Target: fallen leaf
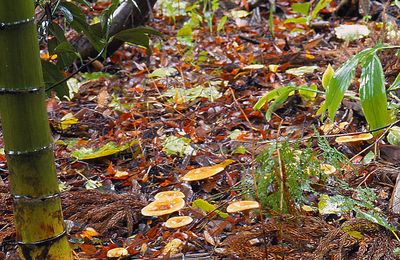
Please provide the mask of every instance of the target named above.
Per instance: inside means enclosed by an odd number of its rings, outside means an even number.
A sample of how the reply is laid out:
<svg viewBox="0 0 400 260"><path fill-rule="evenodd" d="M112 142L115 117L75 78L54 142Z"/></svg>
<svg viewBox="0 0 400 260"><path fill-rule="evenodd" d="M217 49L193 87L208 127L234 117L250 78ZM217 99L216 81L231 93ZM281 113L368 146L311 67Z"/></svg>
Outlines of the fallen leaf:
<svg viewBox="0 0 400 260"><path fill-rule="evenodd" d="M107 257L114 258L119 258L125 256L129 255L128 254L128 250L124 248L114 248L108 251L107 252Z"/></svg>
<svg viewBox="0 0 400 260"><path fill-rule="evenodd" d="M164 255L165 254L170 253L168 254L172 255L179 253L183 249L183 245L184 245L183 241L177 238L175 238L167 243L163 250Z"/></svg>
<svg viewBox="0 0 400 260"><path fill-rule="evenodd" d="M338 27L334 28L335 32L337 38L347 41L352 41L363 38L369 35L370 31L367 26L363 25L354 24L354 25L343 24Z"/></svg>
<svg viewBox="0 0 400 260"><path fill-rule="evenodd" d="M364 133L360 134L354 135L341 136L336 138L335 141L338 143L346 143L362 141L369 140L373 138L373 135L370 133Z"/></svg>
<svg viewBox="0 0 400 260"><path fill-rule="evenodd" d="M191 170L185 175L182 178L182 180L187 181L195 181L205 179L215 175L221 172L225 169L225 167L233 163L234 161L229 159L222 162L220 163L212 166L208 166L195 169Z"/></svg>

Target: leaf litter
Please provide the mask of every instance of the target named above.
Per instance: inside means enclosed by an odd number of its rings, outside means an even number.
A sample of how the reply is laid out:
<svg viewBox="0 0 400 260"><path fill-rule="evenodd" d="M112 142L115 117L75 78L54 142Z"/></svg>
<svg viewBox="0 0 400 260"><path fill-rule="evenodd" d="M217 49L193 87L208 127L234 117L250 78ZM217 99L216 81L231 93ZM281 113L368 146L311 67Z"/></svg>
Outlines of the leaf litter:
<svg viewBox="0 0 400 260"><path fill-rule="evenodd" d="M290 10L291 2L277 2L279 9L272 19L273 32L265 26L270 12L262 6L258 10L261 21L255 22L256 7L232 6L226 14L223 9L227 3L220 2L212 20L197 20L196 12L189 15L180 7L174 12L164 0L161 10L157 10L153 21L147 24L165 34L165 41L153 46L151 58L142 49L125 45L106 61L102 72L80 74L67 102L49 98L47 107L56 143L55 155L62 189L63 207L75 252L82 258L126 257L147 258L181 256L201 259L233 257L263 259L270 257L309 259L338 258L376 259L385 256L393 260L400 247L396 238L398 217L387 210L392 189L397 177L393 165L384 160L372 160L362 163L368 153L362 151L376 140L370 135L361 142L353 142L356 133L365 131L366 124L356 98L342 105L336 113L336 122L323 121L315 115L324 98L319 92L336 83L334 71L354 54L378 41L374 36L381 32L379 26L371 21L369 37L364 26L359 34L364 37L341 36L346 42L335 39L333 26L316 28L318 11L324 19L332 15L332 4L326 3L326 8L310 12L310 6L298 6ZM190 216L194 221L177 229L170 229L163 225L167 218L142 216L141 211L158 192L180 190L185 196L179 199L180 209L168 217ZM11 196L7 193L8 175L4 155L0 155L0 178L6 182L0 185L0 203L6 206L0 210L0 251L13 251L14 231L12 224ZM259 201L261 208L250 211L248 220L241 214L229 214L225 212L230 203L239 200ZM382 65L387 75L396 71L393 54ZM185 174L207 174L207 178L185 183ZM399 151L386 145L385 158L395 158ZM395 127L390 133L389 142L396 145L397 131ZM224 26L219 31L212 21L226 20ZM346 142L335 143L335 137L342 137ZM352 91L357 90L357 84L349 84ZM296 24L285 18L306 22ZM292 11L298 12L294 18Z"/></svg>

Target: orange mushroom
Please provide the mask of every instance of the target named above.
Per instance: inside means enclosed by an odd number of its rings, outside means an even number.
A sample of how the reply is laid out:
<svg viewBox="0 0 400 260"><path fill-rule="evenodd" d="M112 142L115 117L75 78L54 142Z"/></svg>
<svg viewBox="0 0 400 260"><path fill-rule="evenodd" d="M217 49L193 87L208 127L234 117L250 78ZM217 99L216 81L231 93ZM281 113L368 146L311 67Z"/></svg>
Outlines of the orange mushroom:
<svg viewBox="0 0 400 260"><path fill-rule="evenodd" d="M228 213L242 212L245 218L246 222L251 223L250 215L249 213L251 209L253 209L260 208L260 204L256 201L237 201L228 205L227 210Z"/></svg>
<svg viewBox="0 0 400 260"><path fill-rule="evenodd" d="M166 200L157 200L153 202L152 202L146 206L141 210L142 215L147 216L160 216L172 213L178 211L184 207L185 203L183 199L181 198L172 198L174 199Z"/></svg>
<svg viewBox="0 0 400 260"><path fill-rule="evenodd" d="M185 226L191 223L194 220L189 216L176 216L178 217L173 217L168 219L165 223L165 226L169 228L177 228Z"/></svg>
<svg viewBox="0 0 400 260"><path fill-rule="evenodd" d="M193 169L187 172L182 178L183 181L195 181L205 179L215 175L221 172L225 169L225 167L233 163L234 161L229 159L217 164L212 166L208 166L199 168Z"/></svg>
<svg viewBox="0 0 400 260"><path fill-rule="evenodd" d="M185 196L182 192L173 190L171 191L166 191L157 193L154 198L156 199L154 200L160 200L158 201L165 200L170 200L176 198L182 198L182 200Z"/></svg>
<svg viewBox="0 0 400 260"><path fill-rule="evenodd" d="M237 201L228 205L227 210L228 213L232 213L246 211L246 210L255 209L260 207L259 203L256 201Z"/></svg>
<svg viewBox="0 0 400 260"><path fill-rule="evenodd" d="M336 168L333 166L329 164L321 164L320 168L324 173L328 175L332 174L336 172Z"/></svg>
<svg viewBox="0 0 400 260"><path fill-rule="evenodd" d="M338 143L344 143L357 142L367 140L369 140L373 138L373 135L370 133L360 133L362 134L353 135L341 136L336 138L335 141Z"/></svg>

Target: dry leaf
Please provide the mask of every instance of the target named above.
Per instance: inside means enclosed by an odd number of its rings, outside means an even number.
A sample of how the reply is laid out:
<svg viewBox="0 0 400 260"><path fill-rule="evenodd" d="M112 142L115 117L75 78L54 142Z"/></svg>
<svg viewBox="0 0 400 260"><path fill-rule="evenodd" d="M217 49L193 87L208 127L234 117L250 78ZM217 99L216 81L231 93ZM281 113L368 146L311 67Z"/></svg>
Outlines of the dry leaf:
<svg viewBox="0 0 400 260"><path fill-rule="evenodd" d="M101 89L99 94L98 95L97 102L97 106L100 108L106 107L108 104L108 100L110 96L108 92L107 91L107 87L106 89L105 87Z"/></svg>
<svg viewBox="0 0 400 260"><path fill-rule="evenodd" d="M129 255L128 254L128 253L127 249L123 248L114 248L110 250L107 253L107 257L112 258L117 258L125 256Z"/></svg>
<svg viewBox="0 0 400 260"><path fill-rule="evenodd" d="M229 159L222 162L220 163L212 166L208 166L195 169L189 171L186 175L182 177L182 180L187 181L195 181L205 179L215 175L219 173L225 169L225 167L233 163L235 161Z"/></svg>
<svg viewBox="0 0 400 260"><path fill-rule="evenodd" d="M338 143L345 143L356 142L360 141L369 140L373 138L373 135L370 133L363 133L361 134L353 135L341 136L336 138L335 141Z"/></svg>
<svg viewBox="0 0 400 260"><path fill-rule="evenodd" d="M214 246L216 245L215 241L211 236L207 230L204 230L204 234L203 232L205 240L210 244Z"/></svg>
<svg viewBox="0 0 400 260"><path fill-rule="evenodd" d="M165 254L169 253L171 255L179 253L182 249L184 244L182 240L176 238L174 239L167 243L168 244L164 247L163 252Z"/></svg>

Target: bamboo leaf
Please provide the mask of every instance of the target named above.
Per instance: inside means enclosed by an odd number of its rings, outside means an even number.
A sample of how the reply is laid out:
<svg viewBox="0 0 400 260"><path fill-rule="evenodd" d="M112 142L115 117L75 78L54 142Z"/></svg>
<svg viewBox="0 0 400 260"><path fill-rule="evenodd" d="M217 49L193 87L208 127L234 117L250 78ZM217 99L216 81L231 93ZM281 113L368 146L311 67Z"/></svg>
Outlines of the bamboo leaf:
<svg viewBox="0 0 400 260"><path fill-rule="evenodd" d="M308 15L310 7L310 2L306 2L304 3L295 3L291 5L292 10L296 12L300 13L306 16L307 15Z"/></svg>
<svg viewBox="0 0 400 260"><path fill-rule="evenodd" d="M370 55L375 53L384 46L379 44L374 47L366 49L355 55L342 65L334 74L328 85L326 95L326 104L328 111L328 116L332 121L336 112L339 107L342 100L345 92L349 86L354 77L354 72L357 65L361 61Z"/></svg>
<svg viewBox="0 0 400 260"><path fill-rule="evenodd" d="M392 84L388 89L388 91L392 91L400 88L400 73L399 73Z"/></svg>
<svg viewBox="0 0 400 260"><path fill-rule="evenodd" d="M329 84L329 82L332 78L335 72L334 71L334 70L330 64L328 64L328 66L325 71L322 77L322 85L325 90L326 90Z"/></svg>
<svg viewBox="0 0 400 260"><path fill-rule="evenodd" d="M315 19L320 11L328 5L332 0L320 0L312 11L310 17L311 15L311 19Z"/></svg>
<svg viewBox="0 0 400 260"><path fill-rule="evenodd" d="M326 104L328 111L329 118L332 120L334 119L334 116L342 101L345 92L353 79L354 75L354 71L360 59L356 56L354 56L335 72L328 85L326 95Z"/></svg>
<svg viewBox="0 0 400 260"><path fill-rule="evenodd" d="M46 88L50 87L54 84L64 80L64 78L63 74L56 65L48 61L44 60L40 61L42 62L43 76ZM67 96L69 95L69 91L68 87L66 83L61 83L63 84L60 84L51 90L56 92L58 97L62 98L63 96Z"/></svg>
<svg viewBox="0 0 400 260"><path fill-rule="evenodd" d="M206 212L206 213L213 212L214 212L220 216L220 217L225 218L229 217L229 214L226 213L216 209L216 207L205 200L201 199L198 199L192 202L192 207L200 209Z"/></svg>
<svg viewBox="0 0 400 260"><path fill-rule="evenodd" d="M362 108L367 121L371 129L381 128L389 123L389 115L387 103L386 91L384 81L384 75L381 63L377 55L376 54L368 56L363 65L361 76L361 80L360 95Z"/></svg>
<svg viewBox="0 0 400 260"><path fill-rule="evenodd" d="M86 18L84 14L80 8L71 2L62 2L58 8L65 14L63 15L68 14L68 17L66 17L67 22L69 23L72 28L78 32L83 32L92 45L94 46L97 51L101 51L103 47L103 45L100 37L93 32L90 28L89 24L87 23ZM69 13L72 14L72 19L69 14Z"/></svg>
<svg viewBox="0 0 400 260"><path fill-rule="evenodd" d="M289 95L296 87L292 86L288 86L278 89L275 90L277 91L273 93L274 95L274 100L269 107L265 115L267 120L271 120L272 114L275 111L286 101ZM270 93L274 91L271 91L267 96L271 94ZM272 99L267 99L270 100Z"/></svg>

